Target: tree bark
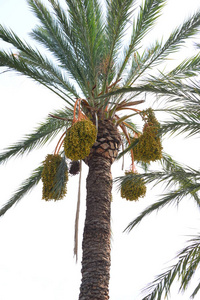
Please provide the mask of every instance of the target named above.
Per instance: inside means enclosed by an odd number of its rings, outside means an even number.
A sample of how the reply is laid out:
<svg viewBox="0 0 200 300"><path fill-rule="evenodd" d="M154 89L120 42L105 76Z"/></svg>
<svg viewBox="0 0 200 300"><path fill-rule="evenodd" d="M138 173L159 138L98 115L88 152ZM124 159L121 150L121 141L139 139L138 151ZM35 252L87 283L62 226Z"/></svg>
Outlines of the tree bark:
<svg viewBox="0 0 200 300"><path fill-rule="evenodd" d="M82 281L80 291L79 300L108 300L109 298L110 261L110 235L111 231L110 226L110 214L112 182L111 165L117 156L119 148L121 144L121 138L116 126L115 126L111 120L104 120L100 119L98 125L98 130L97 139L92 148L88 157L84 161L89 165L89 171L87 179L86 215L82 247L83 252L82 261Z"/></svg>
<svg viewBox="0 0 200 300"><path fill-rule="evenodd" d="M79 300L105 300L109 299L109 289L110 267L110 215L111 193L112 186L111 161L101 156L92 156L88 162L89 170L87 181L87 195L86 204L87 208L82 247L83 251L82 264L82 282L80 290Z"/></svg>

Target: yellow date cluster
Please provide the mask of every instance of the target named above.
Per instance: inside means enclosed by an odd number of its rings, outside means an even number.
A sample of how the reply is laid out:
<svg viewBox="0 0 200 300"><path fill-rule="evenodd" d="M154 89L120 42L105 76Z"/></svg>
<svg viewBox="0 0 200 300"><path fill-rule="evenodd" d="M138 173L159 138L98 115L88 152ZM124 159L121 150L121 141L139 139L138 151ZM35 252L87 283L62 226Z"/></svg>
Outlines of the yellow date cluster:
<svg viewBox="0 0 200 300"><path fill-rule="evenodd" d="M89 155L91 147L92 147L95 142L97 133L96 131L96 127L91 121L87 119L88 120L82 120L77 122L73 124L71 128L68 129L64 142L64 148L66 157L70 158L72 160L79 160L83 159Z"/></svg>
<svg viewBox="0 0 200 300"><path fill-rule="evenodd" d="M65 173L64 184L58 189L56 189L57 179L56 175L57 173L62 160L61 156L57 154L57 155L48 154L43 164L43 170L41 176L41 177L43 184L42 199L45 199L46 201L51 200L57 200L64 199L62 198L66 195L67 189L66 184L68 180L68 174L67 170Z"/></svg>
<svg viewBox="0 0 200 300"><path fill-rule="evenodd" d="M133 201L133 200L137 201L140 197L144 197L146 193L146 187L142 178L131 176L131 177L129 180L127 177L126 181L125 179L121 186L121 197L126 199L127 200ZM125 174L125 176L131 175L137 175L132 171L126 171Z"/></svg>

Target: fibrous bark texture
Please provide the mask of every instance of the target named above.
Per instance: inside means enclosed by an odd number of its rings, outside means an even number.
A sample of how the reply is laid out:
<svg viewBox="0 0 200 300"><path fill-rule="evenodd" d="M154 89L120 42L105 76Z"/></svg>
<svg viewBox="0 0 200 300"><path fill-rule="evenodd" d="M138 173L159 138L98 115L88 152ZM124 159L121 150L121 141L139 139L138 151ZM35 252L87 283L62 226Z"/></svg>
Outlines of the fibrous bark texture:
<svg viewBox="0 0 200 300"><path fill-rule="evenodd" d="M110 206L112 182L110 168L111 164L108 159L96 156L91 159L89 165L89 173L87 179L87 208L83 239L82 278L82 284L81 284L79 300L105 300L109 299L109 293L108 288L110 273Z"/></svg>
<svg viewBox="0 0 200 300"><path fill-rule="evenodd" d="M113 163L118 154L119 148L121 144L121 138L116 126L113 124L111 120L100 120L98 124L98 132L96 141L92 147L90 154L85 161L87 164L91 157L96 156L98 156L103 157L107 159L112 163Z"/></svg>
<svg viewBox="0 0 200 300"><path fill-rule="evenodd" d="M90 154L86 161L89 167L89 171L87 179L86 215L82 247L83 251L82 264L82 281L80 291L79 300L108 300L109 298L110 261L110 209L112 184L111 165L117 155L118 150L121 142L119 134L115 126L109 121L103 121L99 123L97 141L92 149Z"/></svg>

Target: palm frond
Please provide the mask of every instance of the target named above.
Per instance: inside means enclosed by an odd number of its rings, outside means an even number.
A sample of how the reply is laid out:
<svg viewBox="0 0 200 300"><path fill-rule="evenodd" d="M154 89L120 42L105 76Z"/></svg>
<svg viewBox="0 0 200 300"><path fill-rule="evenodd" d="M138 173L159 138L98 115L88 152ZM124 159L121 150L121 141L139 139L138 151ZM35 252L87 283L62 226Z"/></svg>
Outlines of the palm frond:
<svg viewBox="0 0 200 300"><path fill-rule="evenodd" d="M129 86L131 85L135 77L142 71L141 75L147 68L148 70L148 64L150 68L151 62L152 61L156 54L159 55L159 52L162 47L162 43L158 41L156 41L156 42L152 44L145 48L145 50L141 53L140 54L141 50L135 51L131 57L132 61L129 69L127 69L127 75L125 75L124 82L124 86L128 87ZM143 69L144 67L144 71Z"/></svg>
<svg viewBox="0 0 200 300"><path fill-rule="evenodd" d="M69 34L65 32L60 24L59 19L55 18L47 8L39 1L29 0L29 4L39 20L42 22L42 26L38 27L32 31L32 37L37 40L45 46L59 61L62 66L67 70L74 80L78 83L86 97L91 96L91 91L88 86L88 66L85 56L83 60L82 44L81 46L80 44L81 39L76 39L76 35L73 31L74 38L76 42L76 50L72 46L73 44L69 43ZM55 1L52 1L52 5L55 6L56 5ZM70 3L74 1L68 1L68 7ZM70 13L70 6L68 12ZM65 19L65 25L66 23L66 17ZM76 17L79 18L78 14ZM75 7L78 5L76 3ZM72 22L70 25L72 26Z"/></svg>
<svg viewBox="0 0 200 300"><path fill-rule="evenodd" d="M136 50L136 46L140 43L142 39L152 28L156 21L160 15L162 9L166 3L166 0L148 0L144 2L144 3L140 8L137 19L136 20L133 25L133 32L131 38L131 47Z"/></svg>
<svg viewBox="0 0 200 300"><path fill-rule="evenodd" d="M168 54L178 50L180 46L184 43L184 41L189 39L193 37L198 32L200 24L200 12L199 10L191 16L186 20L184 22L182 25L178 27L173 31L168 39L164 45L161 51L164 56L168 55Z"/></svg>
<svg viewBox="0 0 200 300"><path fill-rule="evenodd" d="M191 296L192 300L194 298L199 291L200 289L200 282L196 287Z"/></svg>
<svg viewBox="0 0 200 300"><path fill-rule="evenodd" d="M77 61L79 61L79 59L75 60L73 55L71 52L70 48L67 44L62 46L66 49L63 49L54 44L51 39L45 31L43 27L38 27L34 29L33 28L31 35L34 39L38 41L50 51L51 51L53 55L56 60L60 61L60 66L58 66L62 68L62 77L65 73L65 78L64 84L66 85L66 84L73 86L71 82L75 81L78 83L82 90L85 95L89 94L88 93L87 89L85 87L85 80L83 79L84 75L83 69L81 69L81 64L77 65ZM78 98L78 95L76 91L75 91L74 95ZM26 56L22 56L27 59L29 58L30 59L31 58ZM30 63L35 63L35 61L30 61ZM70 80L65 79L69 78ZM56 70L60 71L59 69ZM58 50L56 49L59 48Z"/></svg>
<svg viewBox="0 0 200 300"><path fill-rule="evenodd" d="M161 130L161 134L171 133L172 134L179 134L186 133L188 137L191 136L195 135L200 133L200 121L199 123L200 117L200 111L197 106L196 109L191 111L187 109L185 112L185 110L177 111L171 113L173 119L167 122L162 123Z"/></svg>
<svg viewBox="0 0 200 300"><path fill-rule="evenodd" d="M164 195L164 197L150 206L145 209L140 215L131 222L127 226L124 231L128 231L129 232L137 225L147 216L154 212L159 210L167 206L172 205L178 205L186 196L190 196L193 195L199 207L200 205L200 199L196 193L196 192L200 190L200 184L192 184L186 189L187 188L182 188Z"/></svg>
<svg viewBox="0 0 200 300"><path fill-rule="evenodd" d="M29 178L24 181L16 192L11 198L0 210L0 217L4 215L7 211L9 209L15 204L16 204L29 192L36 186L41 178L41 174L43 169L43 164L36 169L34 170Z"/></svg>
<svg viewBox="0 0 200 300"><path fill-rule="evenodd" d="M78 49L85 67L86 73L85 75L90 84L90 88L92 91L92 87L97 84L98 68L99 65L105 50L104 41L102 9L99 1L95 0L81 1L68 0L67 2L69 10L68 11L71 25L74 37L76 40L76 46Z"/></svg>
<svg viewBox="0 0 200 300"><path fill-rule="evenodd" d="M179 102L188 101L195 97L199 98L200 90L197 82L184 83L178 79L174 80L170 78L165 77L159 78L160 77L151 76L139 85L119 88L115 90L100 96L97 98L104 98L112 96L121 95L128 93L137 93L142 94L146 93L165 98L168 102L172 102L179 101Z"/></svg>
<svg viewBox="0 0 200 300"><path fill-rule="evenodd" d="M116 55L116 54L119 50L120 46L120 43L125 31L126 26L130 21L130 17L132 16L132 12L134 8L135 0L120 0L112 1L106 0L107 6L107 22L106 26L107 40L106 44L107 46L107 65L102 89L103 93L105 92L107 84L109 84L108 80L109 76L112 72L112 65L115 59Z"/></svg>
<svg viewBox="0 0 200 300"><path fill-rule="evenodd" d="M73 95L77 98L78 95L74 87L67 79L63 72L57 67L55 67L53 63L43 55L36 49L33 49L29 44L25 43L12 31L7 29L0 25L0 38L14 46L20 52L15 54L9 53L4 52L6 51L1 51L0 60L0 66L6 66L11 69L19 72L41 83L43 81L47 84L54 87L62 92L66 96L70 98L66 93L66 91ZM72 102L74 100L70 99Z"/></svg>
<svg viewBox="0 0 200 300"><path fill-rule="evenodd" d="M136 19L133 23L133 30L131 38L131 41L125 53L125 56L118 73L117 78L118 79L119 79L129 60L129 59L133 53L137 52L137 49L142 39L152 28L155 22L158 18L160 14L161 10L165 4L166 0L159 1L157 0L146 0L142 6L140 6L140 7L138 15Z"/></svg>
<svg viewBox="0 0 200 300"><path fill-rule="evenodd" d="M70 68L70 72L76 80L81 76L79 84L84 84L88 95L92 97L91 91L94 85L96 86L95 92L98 94L98 79L99 65L105 49L104 42L102 11L100 4L97 0L81 1L74 1L72 0L66 1L68 8L68 20L66 14L57 1L51 0L50 2L57 18L57 25L56 30L52 29L57 32L56 37L60 39L60 47L55 49L55 44L52 48L52 41L46 41L47 37L45 35L49 37L50 32L42 34L42 30L34 31L35 37L47 44L60 60L65 68ZM66 62L66 57L68 54L73 56ZM63 49L64 56L62 57L59 52ZM56 27L52 18L51 24L53 24L51 27ZM61 34L57 35L57 33L61 29ZM44 19L48 22L49 16Z"/></svg>
<svg viewBox="0 0 200 300"><path fill-rule="evenodd" d="M70 115L70 111L64 112L58 112L60 111L53 113L54 117L53 119L51 116L47 118L45 122L40 124L40 125L33 133L29 134L26 135L24 139L17 143L8 147L4 152L0 154L0 164L5 162L10 158L16 156L23 155L24 153L28 153L37 147L40 147L49 142L64 128L67 128L67 121L63 120L65 119L67 120L68 118L72 119L72 115Z"/></svg>
<svg viewBox="0 0 200 300"><path fill-rule="evenodd" d="M178 279L180 282L180 291L185 291L189 284L196 271L196 270L200 263L200 238L199 236L189 241L189 245L181 251L177 255L178 262L170 268L165 272L155 278L156 279L143 290L143 292L148 294L141 300L160 300L162 296L168 297L170 290L175 279ZM200 288L200 284L198 284L191 296L192 299L198 292Z"/></svg>
<svg viewBox="0 0 200 300"><path fill-rule="evenodd" d="M164 152L162 154L162 159L160 161L162 168L164 172L172 172L177 170L181 170L180 171L186 167L184 166L178 162L173 159L170 155Z"/></svg>
<svg viewBox="0 0 200 300"><path fill-rule="evenodd" d="M15 57L15 55L11 53L3 52L5 51L0 51L0 66L6 67L14 71L33 79L37 82L48 88L70 105L73 106L72 104L74 101L66 92L65 90L59 87L60 83L60 81L55 78L56 77L43 69L42 70L37 68L36 66L27 64L27 62L23 59L19 57ZM72 90L70 92L74 93L72 91ZM70 100L67 99L69 98Z"/></svg>
<svg viewBox="0 0 200 300"><path fill-rule="evenodd" d="M200 64L200 55L198 52L198 54L194 56L187 59L186 59L182 62L169 73L168 76L171 76L172 78L183 79L195 76L197 76L199 70Z"/></svg>
<svg viewBox="0 0 200 300"><path fill-rule="evenodd" d="M184 41L194 36L198 31L198 29L200 25L200 11L197 11L193 16L189 18L180 26L173 31L167 40L163 45L157 41L156 44L160 46L159 47L157 46L156 52L152 53L151 57L143 65L132 80L132 84L136 82L141 76L145 71L164 60L168 55L175 52L176 51L183 45Z"/></svg>

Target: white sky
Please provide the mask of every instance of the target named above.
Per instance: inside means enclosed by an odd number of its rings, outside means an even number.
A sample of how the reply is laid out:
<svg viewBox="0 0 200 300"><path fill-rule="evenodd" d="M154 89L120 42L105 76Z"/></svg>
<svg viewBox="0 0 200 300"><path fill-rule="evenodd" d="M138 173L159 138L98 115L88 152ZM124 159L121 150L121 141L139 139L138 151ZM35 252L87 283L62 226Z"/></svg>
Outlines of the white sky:
<svg viewBox="0 0 200 300"><path fill-rule="evenodd" d="M0 300L7 300L19 299L24 300L61 300L65 299L76 300L79 294L81 259L81 239L84 221L85 197L85 186L84 181L87 174L87 167L84 167L84 174L82 184L82 195L79 248L79 261L76 265L73 255L73 246L74 224L77 196L77 187L78 177L70 178L68 185L68 193L65 200L56 202L49 202L41 201L41 184L0 219ZM128 202L123 199L113 189L112 218L112 260L110 290L110 300L138 300L141 289L166 267L166 263L175 256L176 252L184 246L187 239L186 235L197 234L199 226L199 213L196 207L190 199L186 199L179 207L178 213L176 207L171 207L149 217L129 234L122 233L125 227L146 207L153 203L162 190L157 188L149 189L146 197L135 203ZM31 81L14 74L2 74L0 78L1 117L0 122L0 150L20 139L29 132L52 111L64 105L60 99ZM47 153L52 153L57 141L52 145L44 149L40 149L28 157L13 159L8 163L0 167L0 174L1 190L0 205L4 205L23 180L27 178L32 170L43 160ZM0 23L10 27L23 38L34 25L35 19L30 12L25 0L0 0ZM162 19L155 35L166 35L191 12L200 7L199 0L182 1L178 0L169 0ZM194 168L198 168L199 162L198 140L193 140L192 149L190 138L183 141L179 138L174 138L164 142L164 150L170 154L179 161ZM189 292L184 295L178 295L175 287L169 300L189 299ZM122 175L121 164L113 164L113 174ZM126 167L130 164L126 158Z"/></svg>

